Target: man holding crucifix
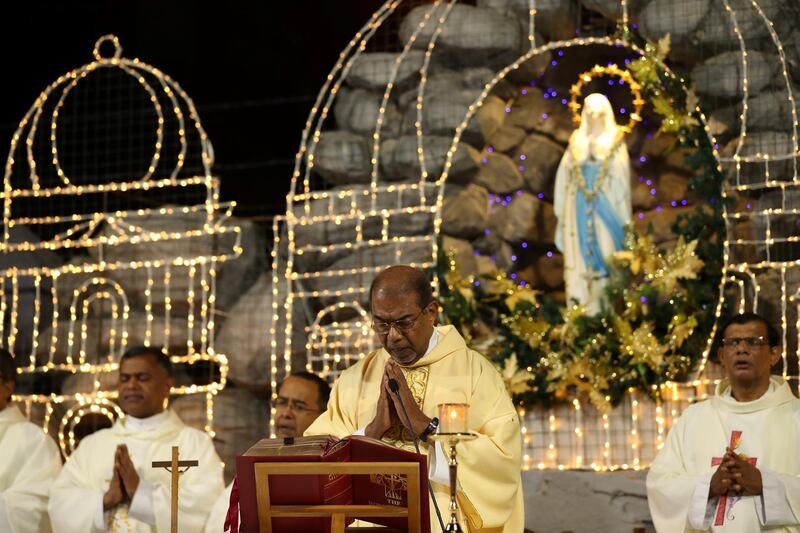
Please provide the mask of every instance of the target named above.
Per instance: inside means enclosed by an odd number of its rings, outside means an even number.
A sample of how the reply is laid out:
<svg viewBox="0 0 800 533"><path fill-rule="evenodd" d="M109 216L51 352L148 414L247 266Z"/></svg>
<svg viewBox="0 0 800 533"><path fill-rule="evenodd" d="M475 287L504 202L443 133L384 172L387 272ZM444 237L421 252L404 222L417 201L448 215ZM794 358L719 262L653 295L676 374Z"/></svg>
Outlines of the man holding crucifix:
<svg viewBox="0 0 800 533"><path fill-rule="evenodd" d="M212 505L223 489L222 465L209 436L198 430L186 427L174 413L166 408L171 388L174 384L169 357L159 349L151 347L137 347L129 350L122 356L119 368L119 403L126 416L117 421L111 428L99 431L83 439L69 459L50 491L49 513L55 533L81 533L105 531L147 533L169 533L171 521L171 474L165 470L152 468L152 462L170 458L172 446L179 446L181 457L198 460L198 466L181 475L178 516L181 531L201 531Z"/></svg>
<svg viewBox="0 0 800 533"><path fill-rule="evenodd" d="M800 531L800 403L782 378L771 375L771 370L781 359L778 332L762 317L752 313L736 315L720 328L721 338L718 355L725 374L711 400L697 403L687 409L669 433L666 444L652 464L647 480L649 506L657 531L669 532L692 531L734 532L775 531Z"/></svg>

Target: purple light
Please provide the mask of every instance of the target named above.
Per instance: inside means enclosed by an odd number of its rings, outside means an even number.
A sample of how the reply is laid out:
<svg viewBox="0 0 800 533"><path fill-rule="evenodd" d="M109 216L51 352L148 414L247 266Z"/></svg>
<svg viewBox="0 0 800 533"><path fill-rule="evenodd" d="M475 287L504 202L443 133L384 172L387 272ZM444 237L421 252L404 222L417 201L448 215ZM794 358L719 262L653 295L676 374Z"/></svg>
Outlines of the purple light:
<svg viewBox="0 0 800 533"><path fill-rule="evenodd" d="M612 81L614 80L608 80L608 85L611 86L612 86L614 82Z"/></svg>
<svg viewBox="0 0 800 533"><path fill-rule="evenodd" d="M517 257L516 255L512 255L511 258L512 261L517 261Z"/></svg>
<svg viewBox="0 0 800 533"><path fill-rule="evenodd" d="M512 107L508 106L505 109L506 114L511 112L511 108Z"/></svg>
<svg viewBox="0 0 800 533"><path fill-rule="evenodd" d="M556 97L558 95L557 91L553 90L555 89L550 89L551 96Z"/></svg>
<svg viewBox="0 0 800 533"><path fill-rule="evenodd" d="M529 84L531 87L535 87L536 86L536 82L537 81L533 80L529 82Z"/></svg>
<svg viewBox="0 0 800 533"><path fill-rule="evenodd" d="M644 178L643 176L639 176L639 182L644 182Z"/></svg>
<svg viewBox="0 0 800 533"><path fill-rule="evenodd" d="M512 195L507 195L505 198L505 199L507 202L511 202L513 198Z"/></svg>
<svg viewBox="0 0 800 533"><path fill-rule="evenodd" d="M549 115L547 113L543 113L542 116L543 119L548 119Z"/></svg>
<svg viewBox="0 0 800 533"><path fill-rule="evenodd" d="M527 89L523 88L521 91L521 94L526 95L527 93Z"/></svg>
<svg viewBox="0 0 800 533"><path fill-rule="evenodd" d="M553 252L551 251L549 251L546 253L547 257L553 257Z"/></svg>
<svg viewBox="0 0 800 533"><path fill-rule="evenodd" d="M622 108L619 109L621 110L619 110L621 114L626 114L626 110L623 106Z"/></svg>
<svg viewBox="0 0 800 533"><path fill-rule="evenodd" d="M491 255L490 258L494 261L496 261L496 253L495 255Z"/></svg>
<svg viewBox="0 0 800 533"><path fill-rule="evenodd" d="M625 84L625 80L623 79L619 79L618 82L619 85L623 85Z"/></svg>
<svg viewBox="0 0 800 533"><path fill-rule="evenodd" d="M490 200L494 199L494 195L493 193L489 193L488 196Z"/></svg>
<svg viewBox="0 0 800 533"><path fill-rule="evenodd" d="M656 206L656 212L660 212L663 208L663 206L659 204L659 205Z"/></svg>
<svg viewBox="0 0 800 533"><path fill-rule="evenodd" d="M671 205L672 207L676 207L677 206L677 202L673 200L672 202L671 200Z"/></svg>
<svg viewBox="0 0 800 533"><path fill-rule="evenodd" d="M543 96L544 99L549 99L550 97L549 93L544 93Z"/></svg>
<svg viewBox="0 0 800 533"><path fill-rule="evenodd" d="M524 287L526 286L526 282L523 280L520 281L520 286Z"/></svg>
<svg viewBox="0 0 800 533"><path fill-rule="evenodd" d="M510 275L511 279L517 279L517 274L515 273L513 273Z"/></svg>
<svg viewBox="0 0 800 533"><path fill-rule="evenodd" d="M683 199L681 201L681 205L686 206L688 204L687 200Z"/></svg>
<svg viewBox="0 0 800 533"><path fill-rule="evenodd" d="M501 205L504 207L506 207L508 204L508 202L506 201L502 201Z"/></svg>
<svg viewBox="0 0 800 533"><path fill-rule="evenodd" d="M488 162L488 158L484 157L483 159L482 157L482 162L483 164L487 164Z"/></svg>
<svg viewBox="0 0 800 533"><path fill-rule="evenodd" d="M563 57L564 55L564 51L559 49L557 53L559 57Z"/></svg>
<svg viewBox="0 0 800 533"><path fill-rule="evenodd" d="M653 185L652 184L652 180L651 179L647 179L646 181L646 185L649 186Z"/></svg>
<svg viewBox="0 0 800 533"><path fill-rule="evenodd" d="M644 219L644 214L645 213L641 212L638 214L638 218L640 219Z"/></svg>
<svg viewBox="0 0 800 533"><path fill-rule="evenodd" d="M490 145L487 149L490 153L494 152L494 147Z"/></svg>
<svg viewBox="0 0 800 533"><path fill-rule="evenodd" d="M640 298L640 302L642 303L646 303L647 302L647 298L645 296L641 296Z"/></svg>
<svg viewBox="0 0 800 533"><path fill-rule="evenodd" d="M519 159L523 161L526 160L526 156L525 154L521 154L519 157Z"/></svg>
<svg viewBox="0 0 800 533"><path fill-rule="evenodd" d="M521 244L522 248L527 248L528 245L527 242L522 242Z"/></svg>
<svg viewBox="0 0 800 533"><path fill-rule="evenodd" d="M501 199L499 196L495 198L495 203L500 203Z"/></svg>
<svg viewBox="0 0 800 533"><path fill-rule="evenodd" d="M525 170L525 165L519 165L518 167L519 171L524 172Z"/></svg>
<svg viewBox="0 0 800 533"><path fill-rule="evenodd" d="M717 143L714 144L714 149L719 150L719 144Z"/></svg>
<svg viewBox="0 0 800 533"><path fill-rule="evenodd" d="M646 157L644 156L640 156L639 159L640 162L642 163L646 162Z"/></svg>
<svg viewBox="0 0 800 533"><path fill-rule="evenodd" d="M475 250L474 253L474 255L479 256L480 256L480 252L479 250Z"/></svg>
<svg viewBox="0 0 800 533"><path fill-rule="evenodd" d="M557 61L556 60L552 60L551 62L551 66L555 66L557 65Z"/></svg>
<svg viewBox="0 0 800 533"><path fill-rule="evenodd" d="M652 133L648 133L644 136L648 139L652 139L653 138L653 134Z"/></svg>
<svg viewBox="0 0 800 533"><path fill-rule="evenodd" d="M655 188L651 188L650 190L650 194L653 195L657 194L656 193L656 189Z"/></svg>
<svg viewBox="0 0 800 533"><path fill-rule="evenodd" d="M626 58L624 61L624 63L627 64L625 65L630 64L631 60Z"/></svg>
<svg viewBox="0 0 800 533"><path fill-rule="evenodd" d="M567 104L567 100L566 98L562 98L561 101L562 104L565 105Z"/></svg>
<svg viewBox="0 0 800 533"><path fill-rule="evenodd" d="M480 282L477 280L476 279L473 283L473 284L475 287L479 287L480 286Z"/></svg>
<svg viewBox="0 0 800 533"><path fill-rule="evenodd" d="M544 198L544 194L542 193L538 193L537 196L539 199L543 199Z"/></svg>
<svg viewBox="0 0 800 533"><path fill-rule="evenodd" d="M486 229L485 231L485 235L487 235L487 236L491 234L491 230L490 229Z"/></svg>
<svg viewBox="0 0 800 533"><path fill-rule="evenodd" d="M749 203L747 203L746 206L747 209L751 209L751 204Z"/></svg>
<svg viewBox="0 0 800 533"><path fill-rule="evenodd" d="M522 196L523 192L522 190L518 190L516 193L517 196L520 197Z"/></svg>

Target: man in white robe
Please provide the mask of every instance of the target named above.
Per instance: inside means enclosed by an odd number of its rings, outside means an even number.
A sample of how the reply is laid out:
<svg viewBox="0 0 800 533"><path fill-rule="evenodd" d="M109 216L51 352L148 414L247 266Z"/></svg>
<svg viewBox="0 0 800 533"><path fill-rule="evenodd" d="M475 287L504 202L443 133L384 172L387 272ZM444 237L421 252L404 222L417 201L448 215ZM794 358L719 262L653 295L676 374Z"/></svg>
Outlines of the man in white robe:
<svg viewBox="0 0 800 533"><path fill-rule="evenodd" d="M760 316L749 313L733 317L722 329L721 346L717 352L727 377L718 386L713 399L689 406L670 432L665 445L651 466L647 479L648 501L654 524L658 532L704 531L721 532L800 531L800 403L783 379L770 374L771 369L780 359L779 337L774 328Z"/></svg>
<svg viewBox="0 0 800 533"><path fill-rule="evenodd" d="M43 432L42 428L28 422L16 406L9 404L15 387L16 367L12 354L0 348L0 533L45 533L51 531L47 510L48 492L53 479L57 477L62 468L61 457L55 442Z"/></svg>
<svg viewBox="0 0 800 533"><path fill-rule="evenodd" d="M166 533L170 531L171 492L171 475L163 469L152 469L152 462L170 460L172 446L179 446L181 460L198 460L200 466L191 468L180 476L178 519L180 532L202 532L210 509L223 489L222 464L207 434L185 426L173 412L165 409L171 388L174 384L169 357L151 346L130 349L121 359L119 371L119 403L126 415L110 428L99 431L83 439L71 456L51 489L49 511L54 533L92 533L105 531L147 533Z"/></svg>

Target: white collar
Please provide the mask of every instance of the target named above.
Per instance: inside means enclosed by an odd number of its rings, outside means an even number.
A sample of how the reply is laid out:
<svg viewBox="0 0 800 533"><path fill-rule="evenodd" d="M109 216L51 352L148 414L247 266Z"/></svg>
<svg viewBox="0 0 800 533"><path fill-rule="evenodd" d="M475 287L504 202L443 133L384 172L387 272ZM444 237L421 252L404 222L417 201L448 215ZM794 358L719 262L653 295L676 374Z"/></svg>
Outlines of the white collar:
<svg viewBox="0 0 800 533"><path fill-rule="evenodd" d="M770 380L768 389L764 393L759 399L762 398L768 394L773 393L777 390L778 386L773 380ZM728 386L722 393L723 397L731 399L738 402L739 401L734 398L732 394L732 387Z"/></svg>
<svg viewBox="0 0 800 533"><path fill-rule="evenodd" d="M438 342L439 338L439 334L436 327L434 326L432 335L430 337L427 349L423 356L424 357L428 355L434 349Z"/></svg>
<svg viewBox="0 0 800 533"><path fill-rule="evenodd" d="M146 418L137 418L127 414L124 421L125 429L136 432L143 432L154 431L166 421L169 417L169 410L164 410L164 411Z"/></svg>

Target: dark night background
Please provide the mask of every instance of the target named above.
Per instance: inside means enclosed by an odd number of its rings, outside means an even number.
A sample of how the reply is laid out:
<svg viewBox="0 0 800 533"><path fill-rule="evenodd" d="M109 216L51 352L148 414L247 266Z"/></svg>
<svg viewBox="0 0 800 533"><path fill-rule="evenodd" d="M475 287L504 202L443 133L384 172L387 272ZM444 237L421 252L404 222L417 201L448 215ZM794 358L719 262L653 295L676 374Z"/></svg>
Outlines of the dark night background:
<svg viewBox="0 0 800 533"><path fill-rule="evenodd" d="M216 152L215 174L222 179L222 199L238 202L237 215L263 219L283 212L295 156L307 115L319 90L342 49L382 2L378 0L333 1L313 0L207 3L184 0L121 2L92 1L47 3L32 2L24 6L5 7L0 28L0 47L4 61L0 111L0 144L4 161L12 133L39 93L60 75L91 61L91 49L99 36L114 32L120 39L124 57L138 57L174 78L193 99Z"/></svg>

